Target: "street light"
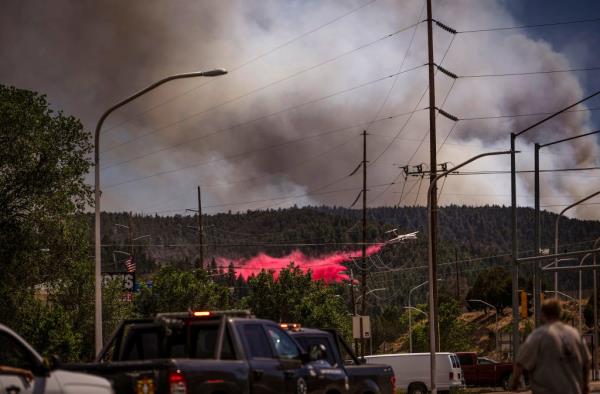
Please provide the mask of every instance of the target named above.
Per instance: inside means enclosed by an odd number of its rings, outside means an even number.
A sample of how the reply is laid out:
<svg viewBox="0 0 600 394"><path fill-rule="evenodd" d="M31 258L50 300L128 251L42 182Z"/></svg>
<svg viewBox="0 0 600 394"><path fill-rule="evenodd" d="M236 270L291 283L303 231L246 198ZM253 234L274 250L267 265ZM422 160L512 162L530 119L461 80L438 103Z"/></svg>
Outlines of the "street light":
<svg viewBox="0 0 600 394"><path fill-rule="evenodd" d="M470 299L469 302L476 302L481 303L489 307L493 308L493 309L495 313L495 343L496 351L498 351L498 313L497 308L490 304L482 300L478 299Z"/></svg>
<svg viewBox="0 0 600 394"><path fill-rule="evenodd" d="M558 254L559 238L559 221L563 214L568 210L596 196L600 194L600 191L596 191L598 192L593 193L574 203L564 208L558 215L555 221L555 244L554 250L555 254ZM554 275L554 290L557 291L558 289L558 270ZM557 265L558 267L558 262Z"/></svg>
<svg viewBox="0 0 600 394"><path fill-rule="evenodd" d="M565 293L558 291L551 290L547 290L543 292L547 294L555 294L555 296L557 299L559 294L560 295L564 297L573 301L577 302L577 299Z"/></svg>
<svg viewBox="0 0 600 394"><path fill-rule="evenodd" d="M540 149L576 139L593 135L600 133L600 129L589 133L577 135L543 144L535 143L534 148L534 244L535 254L538 255L541 248L541 224L540 201ZM540 262L536 262L534 268L534 308L535 324L537 327L540 323L541 305L541 297L540 297L542 278L542 271L540 266ZM558 272L555 272L555 290L557 290Z"/></svg>
<svg viewBox="0 0 600 394"><path fill-rule="evenodd" d="M429 281L426 281L410 289L408 295L408 307L404 309L408 309L409 317L408 315L409 323L409 352L412 353L413 346L412 345L412 317L411 310L417 308L413 308L411 302L411 296L413 291L429 283ZM437 279L438 281L442 281L442 279Z"/></svg>
<svg viewBox="0 0 600 394"><path fill-rule="evenodd" d="M579 300L579 328L580 334L582 331L582 271L580 268L579 273L579 290L578 294ZM596 298L595 298L597 290L596 287L596 277L595 279L596 272L595 268L593 273L594 277L593 285L594 297L594 310L595 308ZM581 258L579 266L581 267L585 261L588 257L592 256L592 253L588 253ZM593 250L597 248L600 242L600 238L598 238L594 241ZM596 330L596 320L594 320L594 330ZM594 258L595 260L595 253ZM594 339L595 342L595 336Z"/></svg>
<svg viewBox="0 0 600 394"><path fill-rule="evenodd" d="M358 302L364 295L360 295L354 300L354 288L352 288L352 296L353 302L354 316L358 315L357 314L357 308ZM360 326L361 344L363 352L362 359L364 363L364 349L365 345L363 341L363 328L362 317L361 315ZM388 288L375 288L377 289L372 289L364 293L365 299L367 295L377 291L384 291ZM370 352L372 355L372 336L370 336L370 341L371 345L370 346L371 350ZM355 340L355 344L356 352L358 353L358 346ZM352 284L351 282L351 286L355 286Z"/></svg>
<svg viewBox="0 0 600 394"><path fill-rule="evenodd" d="M423 314L430 322L428 313L418 308L410 306L406 306L402 309L407 309L409 312L409 317L410 315L411 310L414 310ZM438 352L439 350L441 345L440 344L440 338L439 321L437 322L438 334ZM409 336L411 337L412 335L411 330L409 324ZM410 343L411 348L409 352L412 353L412 340Z"/></svg>
<svg viewBox="0 0 600 394"><path fill-rule="evenodd" d="M518 283L518 261L517 228L517 211L516 176L516 138L578 105L600 94L599 90L592 94L576 102L553 113L516 133L514 132L510 133L511 159L511 228L511 232L512 278L512 315L513 319L512 338L512 347L513 359L517 356L520 341L518 304L519 304L517 295ZM535 191L536 195L535 208L535 235L534 239L535 249L535 256L539 256L540 241L539 220L539 172L536 170ZM541 283L539 279L540 274L536 278L534 285L534 303L539 309L539 300L535 300L541 289Z"/></svg>
<svg viewBox="0 0 600 394"><path fill-rule="evenodd" d="M365 296L374 292L379 291L384 291L388 289L386 288L375 288L377 289L372 289L366 292L365 295ZM362 297L362 295L359 295L356 299L354 305L354 314L357 315L357 306L359 302L359 301Z"/></svg>
<svg viewBox="0 0 600 394"><path fill-rule="evenodd" d="M434 275L435 271L433 250L435 241L433 237L434 230L431 225L431 219L433 214L432 207L432 191L436 186L438 180L474 161L487 156L504 155L510 154L513 158L515 153L514 146L508 151L494 151L476 155L454 167L442 172L430 181L427 194L428 234L428 260L429 282L429 306L430 322L429 326L430 348L430 378L431 392L437 393L436 382L436 351L435 340L436 302L436 283Z"/></svg>
<svg viewBox="0 0 600 394"><path fill-rule="evenodd" d="M110 114L117 109L139 97L163 84L173 80L200 77L212 77L227 74L227 71L223 69L214 69L214 70L177 74L169 76L156 82L115 104L105 111L100 118L96 126L94 144L94 193L95 215L95 349L97 356L102 348L102 289L101 266L101 248L100 239L101 235L100 214L101 210L100 203L101 196L100 185L100 153L99 149L100 141L100 133L103 123Z"/></svg>

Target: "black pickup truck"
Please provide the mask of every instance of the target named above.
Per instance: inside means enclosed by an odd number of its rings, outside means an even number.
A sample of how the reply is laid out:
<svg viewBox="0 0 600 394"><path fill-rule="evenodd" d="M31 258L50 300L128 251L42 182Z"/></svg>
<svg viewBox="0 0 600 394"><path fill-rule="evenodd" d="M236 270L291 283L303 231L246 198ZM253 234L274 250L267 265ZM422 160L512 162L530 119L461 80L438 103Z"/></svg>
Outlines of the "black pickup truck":
<svg viewBox="0 0 600 394"><path fill-rule="evenodd" d="M303 328L296 324L287 324L283 323L282 328L287 329L291 336L297 341L306 349L313 353L312 349L319 346L323 348L324 350L320 357L324 358L328 363L335 367L343 368L349 378L350 386L350 392L353 394L386 394L394 392L395 384L395 380L393 370L390 366L384 365L370 364L362 363L353 353L351 348L335 330L323 330L307 328Z"/></svg>
<svg viewBox="0 0 600 394"><path fill-rule="evenodd" d="M199 393L217 394L238 393L307 393L340 394L349 392L349 381L343 368L333 366L321 359L320 352L313 352L313 357L302 349L288 334L272 321L253 318L247 311L201 312L159 314L154 318L123 321L94 363L61 365L63 369L82 371L108 378L117 393L153 394L158 393L184 394Z"/></svg>

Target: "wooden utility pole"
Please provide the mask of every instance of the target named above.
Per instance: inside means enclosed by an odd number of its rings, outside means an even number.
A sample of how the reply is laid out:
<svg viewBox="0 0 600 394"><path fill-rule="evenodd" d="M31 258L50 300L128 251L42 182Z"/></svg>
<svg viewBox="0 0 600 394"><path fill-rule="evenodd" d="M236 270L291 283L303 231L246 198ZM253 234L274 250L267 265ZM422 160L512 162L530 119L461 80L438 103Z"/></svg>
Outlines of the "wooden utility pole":
<svg viewBox="0 0 600 394"><path fill-rule="evenodd" d="M365 129L363 132L363 159L362 163L363 171L363 180L362 197L363 203L362 216L362 249L361 284L362 295L361 312L361 316L365 316L366 314L367 271L366 252L366 242L367 220L366 209L367 211L367 137L367 133ZM365 352L365 338L363 337L362 326L361 327L361 356L364 360Z"/></svg>
<svg viewBox="0 0 600 394"><path fill-rule="evenodd" d="M353 317L357 315L357 305L355 297L354 280L353 270L351 268L350 271L350 282L352 310ZM359 355L359 350L358 339L354 338L354 351L357 356Z"/></svg>
<svg viewBox="0 0 600 394"><path fill-rule="evenodd" d="M433 25L432 8L431 0L427 0L427 18L428 48L429 112L430 128L429 132L430 138L430 186L432 186L430 193L431 214L428 225L430 229L431 260L429 277L431 278L429 287L430 291L430 304L429 308L430 312L430 346L433 352L438 348L438 336L435 332L439 330L435 322L438 322L437 309L437 219L437 188L434 181L436 177L437 164L436 127L435 79L434 66L434 55L432 25ZM436 357L430 357L431 392L435 394L437 391L435 379L436 375Z"/></svg>
<svg viewBox="0 0 600 394"><path fill-rule="evenodd" d="M202 225L202 215L201 194L201 190L200 186L197 187L198 203L198 231L199 253L199 260L197 264L196 268L203 268L204 254L203 230Z"/></svg>

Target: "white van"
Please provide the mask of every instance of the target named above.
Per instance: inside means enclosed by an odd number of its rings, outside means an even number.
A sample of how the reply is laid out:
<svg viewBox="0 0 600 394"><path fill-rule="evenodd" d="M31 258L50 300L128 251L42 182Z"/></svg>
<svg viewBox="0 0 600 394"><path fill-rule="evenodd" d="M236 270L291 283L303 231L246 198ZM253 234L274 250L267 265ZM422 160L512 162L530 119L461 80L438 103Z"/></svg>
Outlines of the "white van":
<svg viewBox="0 0 600 394"><path fill-rule="evenodd" d="M366 356L367 363L386 364L391 366L394 372L396 381L396 389L406 390L410 394L424 394L430 391L430 353L402 353L397 354L390 354ZM436 385L438 391L448 391L452 388L464 387L464 378L458 357L454 353L436 352L436 368L437 372Z"/></svg>

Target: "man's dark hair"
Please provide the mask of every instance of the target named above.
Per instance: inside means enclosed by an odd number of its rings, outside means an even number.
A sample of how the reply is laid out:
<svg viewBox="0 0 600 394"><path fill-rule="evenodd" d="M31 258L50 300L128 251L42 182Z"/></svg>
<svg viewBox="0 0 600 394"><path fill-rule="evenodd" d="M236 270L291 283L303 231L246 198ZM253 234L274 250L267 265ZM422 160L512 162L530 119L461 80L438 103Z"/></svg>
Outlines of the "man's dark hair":
<svg viewBox="0 0 600 394"><path fill-rule="evenodd" d="M560 303L557 299L551 299L544 301L541 307L541 313L549 320L557 320L560 318L562 310Z"/></svg>

